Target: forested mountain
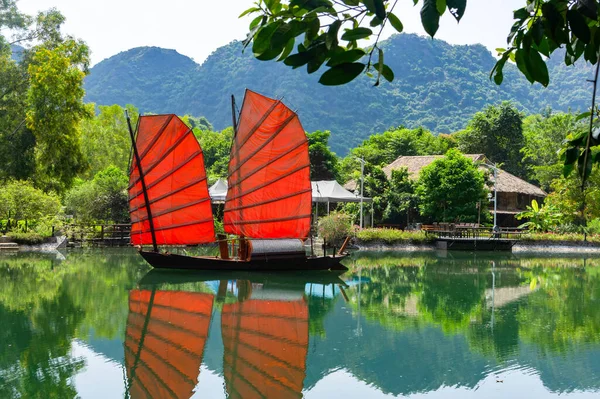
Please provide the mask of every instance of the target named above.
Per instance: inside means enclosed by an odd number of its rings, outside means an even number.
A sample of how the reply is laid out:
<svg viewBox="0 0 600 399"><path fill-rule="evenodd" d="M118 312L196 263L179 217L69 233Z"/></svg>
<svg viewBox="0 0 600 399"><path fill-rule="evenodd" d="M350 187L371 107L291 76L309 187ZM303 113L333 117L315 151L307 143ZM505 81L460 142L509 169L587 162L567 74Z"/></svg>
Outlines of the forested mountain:
<svg viewBox="0 0 600 399"><path fill-rule="evenodd" d="M378 87L373 87L373 81L364 77L342 87L328 87L317 84L318 74L307 75L305 70L292 70L280 63L256 61L249 52L242 53L242 44L236 41L213 52L201 66L175 51L156 48L137 48L116 55L96 65L86 80L87 100L101 104L133 104L143 112L188 114L207 117L217 130L231 125L230 95L234 93L240 105L244 89L248 88L274 97L283 97L286 103L297 110L306 130L328 130L332 132L330 143L333 150L342 155L373 133L383 131L392 126L425 127L437 133L450 133L464 128L468 120L487 105L511 99L523 112L536 113L548 107L562 111L583 109L589 106L592 86L585 80L591 76L591 67L582 63L573 67L566 67L561 56L556 54L549 63L551 82L548 88L529 84L511 64L506 68L504 83L497 87L488 77L496 59L483 45L455 45L410 34L393 35L381 45L385 48L386 62L396 72L393 83L384 82Z"/></svg>

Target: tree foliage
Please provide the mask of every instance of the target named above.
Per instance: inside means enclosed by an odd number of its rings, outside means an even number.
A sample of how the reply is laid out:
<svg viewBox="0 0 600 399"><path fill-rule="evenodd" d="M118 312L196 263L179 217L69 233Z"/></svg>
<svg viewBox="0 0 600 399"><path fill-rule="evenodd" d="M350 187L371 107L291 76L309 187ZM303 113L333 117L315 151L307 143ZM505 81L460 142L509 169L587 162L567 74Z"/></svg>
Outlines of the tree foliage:
<svg viewBox="0 0 600 399"><path fill-rule="evenodd" d="M311 167L310 174L311 181L326 180L340 180L339 161L337 155L330 150L328 143L331 133L328 131L316 131L312 133L307 133L307 137L309 145L309 155Z"/></svg>
<svg viewBox="0 0 600 399"><path fill-rule="evenodd" d="M562 176L562 166L559 161L558 153L562 147L562 142L565 138L565 133L584 129L583 123L575 121L575 115L568 113L551 113L549 109L548 111L542 114L530 115L523 120L523 127L524 145L520 152L523 154L523 164L528 166L528 178L540 184L538 185L545 190L549 190L553 181Z"/></svg>
<svg viewBox="0 0 600 399"><path fill-rule="evenodd" d="M27 125L36 136L36 161L38 165L37 180L41 186L59 191L63 191L71 186L73 179L87 167L81 148L80 120L92 115L90 108L83 103L83 81L89 62L88 46L71 38L55 46L38 48L34 54L28 68L31 81L28 96L29 109L27 113Z"/></svg>
<svg viewBox="0 0 600 399"><path fill-rule="evenodd" d="M81 181L68 191L65 198L65 202L67 213L74 215L78 221L87 222L92 222L96 221L120 223L128 222L129 218L128 207L128 196L127 192L128 180L127 174L122 170L114 166L110 166L105 169L97 173L92 180L85 181Z"/></svg>
<svg viewBox="0 0 600 399"><path fill-rule="evenodd" d="M484 172L480 171L469 158L462 155L459 151L453 149L448 151L444 157L435 161L421 170L416 191L419 198L419 209L422 216L430 221L447 222L477 222L478 211L477 204L480 200L483 204L487 201ZM482 218L486 218L485 212L482 212Z"/></svg>
<svg viewBox="0 0 600 399"><path fill-rule="evenodd" d="M385 63L383 48L378 45L378 37L388 21L397 32L403 32L403 24L397 15L392 13L398 1L375 0L311 1L282 1L260 0L240 15L257 14L249 26L250 31L244 45L248 46L252 42L252 52L256 58L263 61L276 59L293 68L299 68L305 66L309 74L316 72L325 64L328 69L321 75L319 82L324 85L340 85L348 83L364 72L372 76L376 76L375 85L379 85L381 78L391 82L394 78L393 70ZM439 26L439 19L447 10L459 21L463 16L466 6L466 0L422 0L421 17L423 26L429 35L434 36ZM360 42L376 34L377 40L370 48L361 48Z"/></svg>
<svg viewBox="0 0 600 399"><path fill-rule="evenodd" d="M476 154L483 154L492 161L501 164L503 169L518 176L525 177L521 161L522 157L520 151L524 144L522 124L522 114L511 104L505 102L498 106L489 106L484 111L476 113L465 130L456 135L458 147L463 153Z"/></svg>
<svg viewBox="0 0 600 399"><path fill-rule="evenodd" d="M34 187L30 181L18 180L8 182L1 187L0 194L0 218L5 219L36 221L46 217L53 217L59 214L61 209L61 205L59 197L55 194L51 193L48 194L39 189Z"/></svg>

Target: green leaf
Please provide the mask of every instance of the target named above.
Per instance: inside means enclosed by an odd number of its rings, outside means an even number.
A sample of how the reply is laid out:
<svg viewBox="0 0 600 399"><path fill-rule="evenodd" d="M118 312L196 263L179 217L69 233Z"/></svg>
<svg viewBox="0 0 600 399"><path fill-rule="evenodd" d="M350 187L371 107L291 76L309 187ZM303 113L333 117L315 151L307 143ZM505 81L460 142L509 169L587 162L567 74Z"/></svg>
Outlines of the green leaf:
<svg viewBox="0 0 600 399"><path fill-rule="evenodd" d="M593 164L592 161L592 155L590 150L588 149L583 152L580 156L578 160L578 171L583 180L585 180L590 176L592 169ZM588 154L587 161L585 157L585 156L586 152Z"/></svg>
<svg viewBox="0 0 600 399"><path fill-rule="evenodd" d="M254 39L253 45L252 49L254 54L260 55L270 49L271 43L270 39L282 23L281 21L276 21L262 27L258 32Z"/></svg>
<svg viewBox="0 0 600 399"><path fill-rule="evenodd" d="M459 23L464 14L466 9L467 1L468 0L446 0L446 3L448 8L450 12Z"/></svg>
<svg viewBox="0 0 600 399"><path fill-rule="evenodd" d="M306 38L311 41L315 39L317 37L320 27L320 22L319 18L314 17L306 21L308 23L308 27L306 33Z"/></svg>
<svg viewBox="0 0 600 399"><path fill-rule="evenodd" d="M322 43L318 45L311 47L309 51L314 55L307 64L307 71L309 74L313 73L318 70L325 60L327 55L327 49L326 44Z"/></svg>
<svg viewBox="0 0 600 399"><path fill-rule="evenodd" d="M438 0L424 0L423 6L420 13L421 17L422 24L426 32L432 37L434 37L439 27L439 20L440 16L437 10L436 4Z"/></svg>
<svg viewBox="0 0 600 399"><path fill-rule="evenodd" d="M351 50L348 50L331 57L326 66L333 66L344 63L351 63L356 61L363 57L366 53L361 49L355 49Z"/></svg>
<svg viewBox="0 0 600 399"><path fill-rule="evenodd" d="M592 20L597 20L598 16L598 5L596 0L578 0L579 5L578 10L580 13L589 18Z"/></svg>
<svg viewBox="0 0 600 399"><path fill-rule="evenodd" d="M385 7L384 2L383 0L373 0L374 5L375 9L375 13L378 18L383 21L385 19L386 15Z"/></svg>
<svg viewBox="0 0 600 399"><path fill-rule="evenodd" d="M531 207L535 213L539 212L539 205L537 201L538 200L533 199L531 202Z"/></svg>
<svg viewBox="0 0 600 399"><path fill-rule="evenodd" d="M563 167L563 177L567 178L574 169L575 168L575 164L573 163L569 164L564 164Z"/></svg>
<svg viewBox="0 0 600 399"><path fill-rule="evenodd" d="M287 57L284 61L285 65L293 67L294 69L304 65L308 63L313 57L313 55L307 51L303 51L305 52L300 52Z"/></svg>
<svg viewBox="0 0 600 399"><path fill-rule="evenodd" d="M547 87L549 83L549 75L546 63L544 61L538 51L532 48L529 52L529 62L528 69L529 67L533 78L540 83L545 87Z"/></svg>
<svg viewBox="0 0 600 399"><path fill-rule="evenodd" d="M446 0L436 0L436 7L437 11L440 16L443 15L446 9Z"/></svg>
<svg viewBox="0 0 600 399"><path fill-rule="evenodd" d="M238 18L241 18L248 14L253 13L259 11L261 11L261 9L257 7L253 7L251 8L250 8L241 13Z"/></svg>
<svg viewBox="0 0 600 399"><path fill-rule="evenodd" d="M398 33L402 33L403 31L403 25L398 17L394 14L390 12L390 13L387 14L388 18L388 20L394 28Z"/></svg>
<svg viewBox="0 0 600 399"><path fill-rule="evenodd" d="M319 80L319 83L330 86L341 85L348 83L354 79L363 72L365 68L365 64L359 63L343 63L335 66L331 68L324 73Z"/></svg>
<svg viewBox="0 0 600 399"><path fill-rule="evenodd" d="M513 19L518 20L524 20L528 18L529 18L530 15L525 6L522 8L518 9L513 12Z"/></svg>
<svg viewBox="0 0 600 399"><path fill-rule="evenodd" d="M541 18L537 18L535 22L534 22L529 30L530 33L535 44L538 45L541 43L544 36L544 31L543 24Z"/></svg>
<svg viewBox="0 0 600 399"><path fill-rule="evenodd" d="M392 82L394 79L394 74L392 70L389 66L384 64L381 73L384 78L389 82Z"/></svg>
<svg viewBox="0 0 600 399"><path fill-rule="evenodd" d="M564 163L565 165L569 164L573 164L577 161L580 154L579 148L577 147L569 147L565 152L565 159Z"/></svg>
<svg viewBox="0 0 600 399"><path fill-rule="evenodd" d="M326 38L326 45L327 49L331 49L337 46L338 44L338 32L340 27L342 23L340 20L335 20L330 26L327 33Z"/></svg>
<svg viewBox="0 0 600 399"><path fill-rule="evenodd" d="M586 45L584 53L584 58L589 62L592 64L596 64L598 57L597 49L593 42Z"/></svg>
<svg viewBox="0 0 600 399"><path fill-rule="evenodd" d="M363 27L359 27L351 30L347 30L342 36L342 40L349 41L354 41L369 37L373 33L371 29Z"/></svg>
<svg viewBox="0 0 600 399"><path fill-rule="evenodd" d="M568 22L572 32L575 36L586 44L590 43L591 37L590 30L585 19L579 12L574 9L569 9L566 14Z"/></svg>
<svg viewBox="0 0 600 399"><path fill-rule="evenodd" d="M519 49L517 49L515 53L515 61L518 68L520 70L530 83L532 83L535 81L529 71L527 67L527 63L528 63L525 57L526 56L523 50Z"/></svg>
<svg viewBox="0 0 600 399"><path fill-rule="evenodd" d="M588 118L591 116L591 112L589 111L581 113L575 118L575 121L578 121L583 119Z"/></svg>
<svg viewBox="0 0 600 399"><path fill-rule="evenodd" d="M381 25L382 21L379 17L375 16L376 17L373 17L369 24L371 27L375 27Z"/></svg>
<svg viewBox="0 0 600 399"><path fill-rule="evenodd" d="M295 43L295 38L293 37L291 38L290 38L279 58L277 61L281 61L286 59L293 50Z"/></svg>

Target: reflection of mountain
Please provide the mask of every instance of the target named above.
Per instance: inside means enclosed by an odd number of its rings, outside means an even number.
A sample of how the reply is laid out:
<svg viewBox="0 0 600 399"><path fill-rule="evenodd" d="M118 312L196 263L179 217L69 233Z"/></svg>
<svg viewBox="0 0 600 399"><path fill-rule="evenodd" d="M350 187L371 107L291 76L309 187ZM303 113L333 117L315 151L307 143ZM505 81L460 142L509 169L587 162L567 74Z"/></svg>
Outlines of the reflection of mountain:
<svg viewBox="0 0 600 399"><path fill-rule="evenodd" d="M129 312L125 344L125 361L127 369L128 389L132 398L187 398L191 397L196 384L205 344L208 337L208 329L211 318L213 302L213 295L198 292L131 290L129 300Z"/></svg>

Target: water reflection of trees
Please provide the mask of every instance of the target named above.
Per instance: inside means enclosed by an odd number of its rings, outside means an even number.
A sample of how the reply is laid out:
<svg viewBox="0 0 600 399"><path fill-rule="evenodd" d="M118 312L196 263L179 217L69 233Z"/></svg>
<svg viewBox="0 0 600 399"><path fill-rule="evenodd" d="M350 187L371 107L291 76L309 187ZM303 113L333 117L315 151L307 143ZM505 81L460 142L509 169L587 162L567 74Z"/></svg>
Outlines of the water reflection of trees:
<svg viewBox="0 0 600 399"><path fill-rule="evenodd" d="M92 330L97 337L114 338L124 330L124 324L127 313L127 289L137 281L144 270L134 258L122 252L100 257L90 253L71 254L66 261L58 261L55 255L43 254L22 254L0 258L0 318L2 325L0 332L0 342L5 343L0 354L0 397L52 397L63 398L76 397L77 393L72 383L72 377L85 366L83 360L71 356L71 341L76 337L87 338Z"/></svg>
<svg viewBox="0 0 600 399"><path fill-rule="evenodd" d="M355 313L360 310L362 317L395 330L436 326L446 333L459 333L466 337L472 350L501 359L505 358L518 351L519 341L529 342L544 350L559 352L579 343L600 342L600 314L597 310L600 304L600 258L584 260L575 258L491 257L485 254L477 256L459 254L444 258L423 254L412 256L395 256L388 254L359 254L349 265L354 275L360 274L364 281L360 291L356 288L349 291L350 303ZM494 304L491 297L495 293Z"/></svg>

